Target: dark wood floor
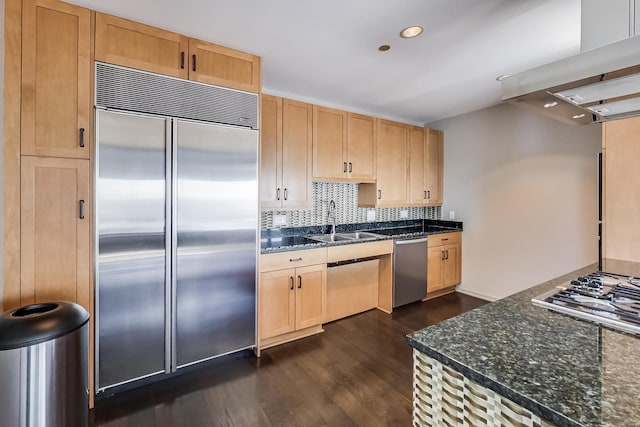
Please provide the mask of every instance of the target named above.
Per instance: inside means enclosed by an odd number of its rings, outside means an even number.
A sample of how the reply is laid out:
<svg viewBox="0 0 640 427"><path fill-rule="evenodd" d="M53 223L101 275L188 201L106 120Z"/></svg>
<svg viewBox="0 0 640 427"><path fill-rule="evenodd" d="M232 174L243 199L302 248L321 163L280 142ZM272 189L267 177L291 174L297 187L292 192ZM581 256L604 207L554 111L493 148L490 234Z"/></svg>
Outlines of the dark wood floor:
<svg viewBox="0 0 640 427"><path fill-rule="evenodd" d="M412 352L405 339L406 334L483 305L486 301L459 294L452 294L422 303L415 303L398 309L392 316L373 310L328 324L324 333L266 350L259 359L249 352L209 363L204 367L183 375L97 401L95 409L91 411L91 426L121 427L294 426L410 426L412 406Z"/></svg>

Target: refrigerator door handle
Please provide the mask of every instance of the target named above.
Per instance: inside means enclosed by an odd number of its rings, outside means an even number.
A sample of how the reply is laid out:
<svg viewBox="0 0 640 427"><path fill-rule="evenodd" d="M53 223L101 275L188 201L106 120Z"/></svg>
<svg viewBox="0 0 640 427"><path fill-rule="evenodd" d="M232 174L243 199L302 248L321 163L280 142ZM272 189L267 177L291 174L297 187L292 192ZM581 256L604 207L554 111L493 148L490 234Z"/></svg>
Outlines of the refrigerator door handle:
<svg viewBox="0 0 640 427"><path fill-rule="evenodd" d="M169 372L174 372L177 368L177 348L176 344L177 316L177 234L178 228L176 224L177 218L177 179L173 176L177 170L177 122L173 119L168 119L167 146L167 163L169 166L167 169L167 186L169 205L167 211L167 223L171 224L167 234L170 245L170 249L166 252L170 259L170 264L168 263L170 270L170 288L167 297L170 316L167 320L168 327L166 333L168 340L167 364L170 368Z"/></svg>

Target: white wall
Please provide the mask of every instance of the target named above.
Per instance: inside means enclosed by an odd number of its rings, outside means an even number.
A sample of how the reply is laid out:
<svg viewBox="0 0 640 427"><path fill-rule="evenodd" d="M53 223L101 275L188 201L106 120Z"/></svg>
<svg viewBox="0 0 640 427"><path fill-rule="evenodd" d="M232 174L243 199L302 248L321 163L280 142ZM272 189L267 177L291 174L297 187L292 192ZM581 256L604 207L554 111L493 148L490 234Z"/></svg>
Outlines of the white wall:
<svg viewBox="0 0 640 427"><path fill-rule="evenodd" d="M452 209L457 219L464 221L462 264L462 280L459 291L490 299L501 298L597 261L597 157L601 144L601 125L569 126L507 104L497 106L429 124L431 128L445 130L444 199L442 217L447 220Z"/></svg>

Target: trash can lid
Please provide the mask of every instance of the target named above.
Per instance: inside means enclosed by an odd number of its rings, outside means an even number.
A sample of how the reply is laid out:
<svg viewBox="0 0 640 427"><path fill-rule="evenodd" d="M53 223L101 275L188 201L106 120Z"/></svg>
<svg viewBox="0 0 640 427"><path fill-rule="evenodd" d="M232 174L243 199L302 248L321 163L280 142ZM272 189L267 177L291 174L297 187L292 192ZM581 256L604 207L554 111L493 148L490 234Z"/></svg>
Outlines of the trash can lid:
<svg viewBox="0 0 640 427"><path fill-rule="evenodd" d="M70 333L87 323L89 319L89 314L84 308L77 304L70 302L57 301L34 304L8 311L0 315L0 350L8 350L30 346L42 343Z"/></svg>

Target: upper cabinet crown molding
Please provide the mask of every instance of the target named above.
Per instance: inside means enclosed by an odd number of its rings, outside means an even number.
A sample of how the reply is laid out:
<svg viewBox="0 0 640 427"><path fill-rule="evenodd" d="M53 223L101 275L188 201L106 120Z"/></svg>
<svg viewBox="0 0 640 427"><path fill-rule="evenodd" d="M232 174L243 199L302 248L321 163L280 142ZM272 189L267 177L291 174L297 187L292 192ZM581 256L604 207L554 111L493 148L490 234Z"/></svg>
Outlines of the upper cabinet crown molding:
<svg viewBox="0 0 640 427"><path fill-rule="evenodd" d="M90 132L92 127L91 88L92 68L91 48L92 44L91 11L84 8L53 0L25 0L23 4L22 29L22 86L21 123L21 154L26 155L50 156L89 159L91 155Z"/></svg>
<svg viewBox="0 0 640 427"><path fill-rule="evenodd" d="M221 46L125 19L101 13L96 13L96 60L190 80L252 92L260 92L261 62L259 57L254 55Z"/></svg>

